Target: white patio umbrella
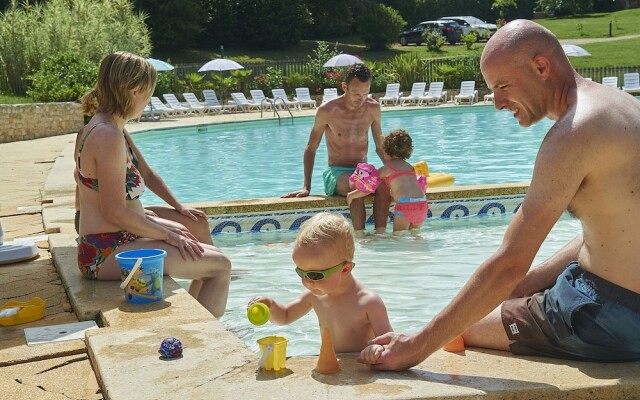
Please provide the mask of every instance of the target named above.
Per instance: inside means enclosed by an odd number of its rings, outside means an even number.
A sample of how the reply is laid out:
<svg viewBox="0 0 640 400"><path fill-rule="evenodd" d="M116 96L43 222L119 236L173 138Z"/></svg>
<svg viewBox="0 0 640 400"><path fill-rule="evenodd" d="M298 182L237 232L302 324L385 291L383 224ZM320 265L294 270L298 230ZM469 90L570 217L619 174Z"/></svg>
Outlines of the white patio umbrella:
<svg viewBox="0 0 640 400"><path fill-rule="evenodd" d="M222 71L233 70L244 69L244 67L238 63L234 61L229 59L219 58L220 59L215 59L208 62L201 67L197 72L216 71Z"/></svg>
<svg viewBox="0 0 640 400"><path fill-rule="evenodd" d="M174 69L174 66L164 61L152 58L148 58L146 59L158 72L165 71L169 71Z"/></svg>
<svg viewBox="0 0 640 400"><path fill-rule="evenodd" d="M570 44L563 44L562 46L564 53L568 56L590 56L591 54L581 47L576 45Z"/></svg>
<svg viewBox="0 0 640 400"><path fill-rule="evenodd" d="M340 54L333 57L326 62L323 66L326 67L337 67L348 66L362 63L364 62L357 57L349 54Z"/></svg>

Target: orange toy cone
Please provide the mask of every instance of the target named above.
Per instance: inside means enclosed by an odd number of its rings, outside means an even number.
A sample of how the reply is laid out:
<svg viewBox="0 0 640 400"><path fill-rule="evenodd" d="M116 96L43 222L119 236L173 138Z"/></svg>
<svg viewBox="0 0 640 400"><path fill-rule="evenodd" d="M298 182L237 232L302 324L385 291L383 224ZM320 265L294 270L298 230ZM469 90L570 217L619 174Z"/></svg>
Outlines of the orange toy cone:
<svg viewBox="0 0 640 400"><path fill-rule="evenodd" d="M333 345L329 329L326 326L323 331L322 338L320 353L317 364L316 369L317 372L323 374L332 374L338 372L340 368Z"/></svg>
<svg viewBox="0 0 640 400"><path fill-rule="evenodd" d="M465 346L464 341L462 336L457 336L457 337L443 347L444 350L450 352L460 352L465 350Z"/></svg>

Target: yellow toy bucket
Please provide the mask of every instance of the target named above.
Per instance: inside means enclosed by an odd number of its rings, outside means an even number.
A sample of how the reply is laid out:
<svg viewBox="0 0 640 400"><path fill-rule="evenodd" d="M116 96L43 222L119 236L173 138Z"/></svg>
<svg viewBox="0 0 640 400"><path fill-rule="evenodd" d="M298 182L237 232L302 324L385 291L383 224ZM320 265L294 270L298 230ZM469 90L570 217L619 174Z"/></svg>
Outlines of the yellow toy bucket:
<svg viewBox="0 0 640 400"><path fill-rule="evenodd" d="M285 369L286 359L286 348L288 339L278 336L269 336L257 340L262 355L259 363L259 367L265 370L273 370L277 371L281 369Z"/></svg>

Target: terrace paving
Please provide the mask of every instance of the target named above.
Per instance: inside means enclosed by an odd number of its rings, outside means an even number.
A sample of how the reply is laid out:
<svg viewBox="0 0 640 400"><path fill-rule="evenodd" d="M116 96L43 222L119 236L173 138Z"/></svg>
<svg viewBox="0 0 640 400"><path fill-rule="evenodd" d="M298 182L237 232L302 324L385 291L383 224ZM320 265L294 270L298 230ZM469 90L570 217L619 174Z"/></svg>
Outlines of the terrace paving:
<svg viewBox="0 0 640 400"><path fill-rule="evenodd" d="M164 302L141 306L124 303L117 283L87 281L78 274L75 259L75 232L73 228L73 146L75 134L42 139L0 144L0 221L5 232L5 242L19 237L36 237L41 252L35 260L0 266L0 305L9 299L26 300L37 295L46 300L47 307L44 319L27 324L0 328L0 399L28 399L231 399L244 398L281 399L284 395L292 398L343 399L459 399L480 397L490 399L584 399L637 398L640 391L640 363L603 364L530 357L514 357L506 353L468 348L464 353L438 352L416 367L400 373L374 372L356 363L354 354L339 354L341 371L334 375L319 375L314 370L317 357L293 357L287 360L287 369L277 372L256 372L258 357L170 278L164 278ZM23 328L72 322L94 318L102 328L87 332L87 339L30 346L26 345ZM164 127L258 118L260 113L221 115L129 124L130 131ZM170 361L160 360L157 351L162 338L174 335L182 340L185 350L182 358ZM332 201L315 196L311 202ZM294 115L313 115L314 111L303 111ZM275 204L280 200L272 199L262 201ZM444 197L452 190L442 189Z"/></svg>

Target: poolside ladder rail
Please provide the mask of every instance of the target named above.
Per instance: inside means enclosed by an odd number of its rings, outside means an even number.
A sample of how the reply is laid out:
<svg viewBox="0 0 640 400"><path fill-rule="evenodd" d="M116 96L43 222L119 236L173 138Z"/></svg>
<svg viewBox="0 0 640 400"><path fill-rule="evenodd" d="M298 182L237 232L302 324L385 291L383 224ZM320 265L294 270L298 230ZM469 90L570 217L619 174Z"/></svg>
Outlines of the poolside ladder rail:
<svg viewBox="0 0 640 400"><path fill-rule="evenodd" d="M294 118L292 113L291 113L289 105L280 97L278 97L274 99L265 98L262 100L260 110L261 108L261 118L263 117L264 103L266 102L270 103L272 108L274 112L274 117L277 116L279 124L281 123L281 117L277 109L276 104L277 100L280 100L289 113L291 117L291 121L293 125Z"/></svg>

